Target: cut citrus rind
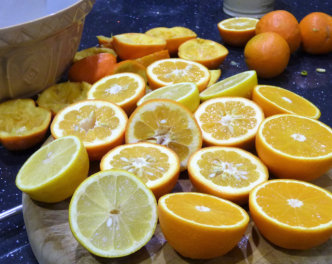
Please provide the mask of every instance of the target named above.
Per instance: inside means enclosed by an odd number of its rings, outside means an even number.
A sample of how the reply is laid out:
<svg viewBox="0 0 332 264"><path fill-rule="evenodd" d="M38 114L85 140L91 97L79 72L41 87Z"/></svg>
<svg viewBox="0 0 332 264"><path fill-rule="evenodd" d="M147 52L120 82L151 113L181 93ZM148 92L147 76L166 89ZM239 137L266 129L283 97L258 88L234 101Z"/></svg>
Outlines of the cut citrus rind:
<svg viewBox="0 0 332 264"><path fill-rule="evenodd" d="M125 144L117 147L108 152L102 159L100 165L101 170L118 169L122 169L134 174L139 178L150 188L157 198L171 191L175 185L179 176L180 166L180 162L176 153L172 150L161 145L144 142L139 142L139 143Z"/></svg>
<svg viewBox="0 0 332 264"><path fill-rule="evenodd" d="M158 218L157 213L157 206L155 198L152 192L134 175L128 172L121 170L105 170L92 175L79 186L72 197L69 208L69 222L71 230L76 239L90 252L98 256L110 258L115 258L130 255L146 245L153 235L156 227Z"/></svg>
<svg viewBox="0 0 332 264"><path fill-rule="evenodd" d="M231 201L236 203L243 204L248 202L249 193L254 187L263 182L268 180L268 171L265 165L254 155L244 150L238 148L222 147L207 147L198 151L191 156L188 162L188 171L190 180L198 191L208 193Z"/></svg>

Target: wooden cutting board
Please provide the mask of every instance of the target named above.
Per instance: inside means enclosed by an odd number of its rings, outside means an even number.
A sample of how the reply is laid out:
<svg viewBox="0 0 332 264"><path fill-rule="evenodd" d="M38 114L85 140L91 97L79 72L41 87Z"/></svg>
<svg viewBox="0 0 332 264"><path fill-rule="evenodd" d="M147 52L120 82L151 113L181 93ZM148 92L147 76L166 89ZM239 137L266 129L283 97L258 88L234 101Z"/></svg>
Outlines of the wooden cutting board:
<svg viewBox="0 0 332 264"><path fill-rule="evenodd" d="M322 245L313 249L305 251L291 250L285 250L271 244L262 237L252 222L250 223L246 232L243 238L233 250L224 256L209 260L193 260L182 257L174 251L166 241L158 224L155 234L148 244L137 252L129 256L115 259L109 259L97 257L91 254L76 241L70 230L68 220L68 211L69 199L63 202L49 205L32 201L25 193L23 196L23 214L27 232L32 249L37 259L40 264L100 264L117 263L121 264L125 263L132 264L140 263L144 264L153 263L170 263L174 264L191 263L203 263L212 264L221 263L225 264L232 263L244 264L252 263L256 264L271 263L275 264L282 263L298 263L305 264L307 263L332 264L332 238ZM332 170L314 182L315 184L332 191ZM177 184L174 191L195 191L188 179L181 179Z"/></svg>

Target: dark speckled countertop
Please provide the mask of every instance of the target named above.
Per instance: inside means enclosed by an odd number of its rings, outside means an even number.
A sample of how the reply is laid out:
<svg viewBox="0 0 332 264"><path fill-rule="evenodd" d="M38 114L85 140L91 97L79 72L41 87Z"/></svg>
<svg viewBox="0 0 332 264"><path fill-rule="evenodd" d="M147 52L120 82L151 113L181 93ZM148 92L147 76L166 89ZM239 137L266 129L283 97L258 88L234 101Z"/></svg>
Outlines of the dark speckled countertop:
<svg viewBox="0 0 332 264"><path fill-rule="evenodd" d="M217 22L229 17L222 12L222 1L180 0L157 1L149 0L124 0L120 1L108 0L97 0L91 12L86 18L85 26L81 42L80 49L97 45L96 35L103 35L108 36L128 32L144 32L152 27L164 26L168 27L177 26L187 27L195 31L199 37L222 42L217 29ZM307 55L300 50L292 55L286 71L276 78L265 80L260 79L258 83L276 85L291 90L307 98L320 108L322 114L320 120L332 127L332 54L317 56ZM24 224L22 213L21 213L0 222L0 264L37 263L29 244ZM0 145L0 213L11 208L21 204L21 193L15 186L15 178L19 169L25 161L39 146L24 152L9 152ZM332 14L332 0L276 0L275 9L284 9L294 14L299 21L309 12L320 11ZM221 66L222 72L222 78L247 70L244 60L243 49L226 46L229 50L229 55ZM316 68L322 68L327 69L325 73L316 72ZM305 69L309 74L305 77L299 73Z"/></svg>

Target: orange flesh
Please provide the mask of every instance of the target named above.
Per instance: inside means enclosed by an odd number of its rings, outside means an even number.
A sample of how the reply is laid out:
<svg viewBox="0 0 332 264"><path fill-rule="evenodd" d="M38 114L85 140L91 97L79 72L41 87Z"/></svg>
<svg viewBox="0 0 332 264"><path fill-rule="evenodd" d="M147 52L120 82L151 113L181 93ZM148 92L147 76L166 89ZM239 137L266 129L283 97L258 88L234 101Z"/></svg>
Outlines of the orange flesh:
<svg viewBox="0 0 332 264"><path fill-rule="evenodd" d="M177 61L176 63L168 61L166 62L160 63L158 66L153 69L153 73L158 76L158 77L162 82L166 82L166 83L170 82L174 83L185 82L197 82L201 80L205 75L204 74L198 66L190 64L189 65L186 63L181 61Z"/></svg>
<svg viewBox="0 0 332 264"><path fill-rule="evenodd" d="M259 190L256 195L256 200L258 204L267 215L285 224L303 227L313 227L330 222L332 219L332 199L324 193L311 187L295 183L283 183L279 182L278 184L269 184Z"/></svg>
<svg viewBox="0 0 332 264"><path fill-rule="evenodd" d="M225 103L219 102L210 105L205 108L205 113L200 115L199 119L202 124L201 128L204 132L212 134L215 139L222 140L226 140L234 137L238 137L246 134L249 129L253 129L257 125L256 113L252 107L246 105L242 102L227 102Z"/></svg>
<svg viewBox="0 0 332 264"><path fill-rule="evenodd" d="M221 200L211 197L203 196L192 194L187 194L185 195L179 195L169 196L165 201L166 205L170 211L179 216L187 220L195 222L201 224L217 226L224 226L237 224L237 223L242 221L244 217L238 209Z"/></svg>
<svg viewBox="0 0 332 264"><path fill-rule="evenodd" d="M78 110L74 110L64 115L64 120L60 121L59 128L63 130L64 135L74 135L78 137L82 140L86 142L92 142L98 139L103 139L107 137L111 136L113 130L117 128L120 122L119 118L115 116L114 110L108 107L97 107L87 105L82 107Z"/></svg>
<svg viewBox="0 0 332 264"><path fill-rule="evenodd" d="M315 122L308 119L298 118L294 116L286 116L276 119L272 119L264 125L262 132L263 136L268 144L272 145L274 148L284 153L295 156L306 157L317 157L327 155L332 152L332 133L326 128L319 125Z"/></svg>
<svg viewBox="0 0 332 264"><path fill-rule="evenodd" d="M228 186L234 188L248 187L250 183L255 182L259 177L259 173L257 170L257 166L248 159L235 152L219 150L212 153L207 152L203 154L201 158L197 163L200 168L200 173L208 180L213 182L214 184L222 186Z"/></svg>
<svg viewBox="0 0 332 264"><path fill-rule="evenodd" d="M234 20L224 22L223 25L225 29L232 30L244 30L250 28L255 28L257 21L253 20L252 20L237 18L234 22Z"/></svg>

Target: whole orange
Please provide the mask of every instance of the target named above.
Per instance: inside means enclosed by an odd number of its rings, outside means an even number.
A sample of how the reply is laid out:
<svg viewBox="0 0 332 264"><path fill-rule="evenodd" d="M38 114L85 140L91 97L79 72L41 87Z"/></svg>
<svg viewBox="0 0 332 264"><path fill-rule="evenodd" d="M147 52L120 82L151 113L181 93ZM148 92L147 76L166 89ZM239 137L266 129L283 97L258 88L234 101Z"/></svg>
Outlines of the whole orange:
<svg viewBox="0 0 332 264"><path fill-rule="evenodd" d="M288 63L290 56L290 49L285 39L278 34L273 32L267 32L256 35L246 44L244 51L245 61L247 65L251 69L256 70L258 76L264 78L271 78L276 76L282 73L285 69Z"/></svg>
<svg viewBox="0 0 332 264"><path fill-rule="evenodd" d="M320 12L314 12L309 14L302 19L300 23L300 29L302 40L302 46L304 51L311 54L323 54L328 53L332 51L332 17L327 14Z"/></svg>
<svg viewBox="0 0 332 264"><path fill-rule="evenodd" d="M292 14L287 11L283 10L277 10L268 13L263 16L259 21L256 26L256 34L267 32L274 32L280 34L287 42L290 48L291 54L298 49L301 43L301 37L299 24L296 18Z"/></svg>

